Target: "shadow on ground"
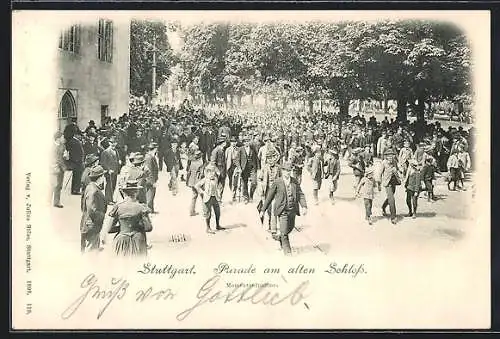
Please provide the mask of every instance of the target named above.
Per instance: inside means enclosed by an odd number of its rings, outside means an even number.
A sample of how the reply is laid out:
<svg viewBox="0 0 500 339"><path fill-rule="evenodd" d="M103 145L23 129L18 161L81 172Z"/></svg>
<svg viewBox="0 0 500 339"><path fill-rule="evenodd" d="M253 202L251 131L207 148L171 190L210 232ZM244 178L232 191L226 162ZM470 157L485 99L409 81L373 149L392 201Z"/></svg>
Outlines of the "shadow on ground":
<svg viewBox="0 0 500 339"><path fill-rule="evenodd" d="M295 230L299 232L300 232L311 227L312 227L312 225L306 224L304 225L300 225L295 227Z"/></svg>
<svg viewBox="0 0 500 339"><path fill-rule="evenodd" d="M356 198L351 196L352 197L341 197L339 196L334 198L336 199L334 200L343 201L351 202L356 200Z"/></svg>
<svg viewBox="0 0 500 339"><path fill-rule="evenodd" d="M327 243L320 243L322 244L299 246L300 247L295 247L292 249L292 253L295 254L301 254L315 252L326 254L328 254L330 250L331 245Z"/></svg>
<svg viewBox="0 0 500 339"><path fill-rule="evenodd" d="M438 228L432 233L436 234L441 237L447 238L453 241L458 241L463 239L465 235L465 233L461 230L454 229Z"/></svg>
<svg viewBox="0 0 500 339"><path fill-rule="evenodd" d="M229 230L237 228L243 228L247 227L247 224L241 223L235 223L237 224L223 225L222 226L225 230Z"/></svg>

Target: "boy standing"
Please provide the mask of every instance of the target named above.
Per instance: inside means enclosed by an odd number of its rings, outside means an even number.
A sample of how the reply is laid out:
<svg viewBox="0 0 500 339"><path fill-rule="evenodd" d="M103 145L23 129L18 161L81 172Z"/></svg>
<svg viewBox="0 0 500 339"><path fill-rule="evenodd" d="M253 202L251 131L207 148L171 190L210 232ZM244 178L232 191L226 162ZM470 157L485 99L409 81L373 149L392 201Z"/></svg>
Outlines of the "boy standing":
<svg viewBox="0 0 500 339"><path fill-rule="evenodd" d="M360 181L356 189L356 196L360 196L364 199L365 213L365 217L369 225L372 225L373 222L372 217L372 208L374 196L375 179L373 175L374 171L374 167L368 167L365 172L364 177Z"/></svg>

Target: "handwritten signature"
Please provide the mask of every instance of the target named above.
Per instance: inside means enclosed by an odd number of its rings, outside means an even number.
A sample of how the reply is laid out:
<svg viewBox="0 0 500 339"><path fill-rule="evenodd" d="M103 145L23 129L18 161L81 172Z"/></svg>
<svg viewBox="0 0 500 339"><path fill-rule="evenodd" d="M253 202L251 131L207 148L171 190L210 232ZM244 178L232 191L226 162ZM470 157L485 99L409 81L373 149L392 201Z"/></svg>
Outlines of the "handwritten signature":
<svg viewBox="0 0 500 339"><path fill-rule="evenodd" d="M238 303L243 302L250 302L253 304L260 304L274 306L288 301L292 306L296 305L307 297L304 292L309 285L309 281L304 281L294 288L288 293L283 295L278 292L270 291L268 285L250 286L242 288L239 286L225 292L219 289L218 286L221 276L215 275L203 284L196 295L197 301L193 306L179 313L175 318L179 321L184 321L194 310L203 305L223 300L224 304L234 302ZM304 305L308 308L307 304Z"/></svg>
<svg viewBox="0 0 500 339"><path fill-rule="evenodd" d="M122 278L112 278L111 281L112 289L106 289L98 285L98 280L94 274L90 274L84 278L80 285L81 288L86 290L77 299L72 302L66 310L62 313L61 317L66 320L72 317L80 307L87 299L104 300L105 302L104 306L99 311L96 319L100 319L104 313L115 299L121 300L125 295L129 286L128 281Z"/></svg>

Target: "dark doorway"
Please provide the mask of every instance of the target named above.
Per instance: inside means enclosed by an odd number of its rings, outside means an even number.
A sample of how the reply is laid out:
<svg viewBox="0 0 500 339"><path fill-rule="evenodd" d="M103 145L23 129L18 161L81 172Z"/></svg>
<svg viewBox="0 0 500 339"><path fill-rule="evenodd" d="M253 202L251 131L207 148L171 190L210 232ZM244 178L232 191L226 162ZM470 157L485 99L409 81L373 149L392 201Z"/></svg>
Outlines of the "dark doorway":
<svg viewBox="0 0 500 339"><path fill-rule="evenodd" d="M60 103L58 115L59 125L58 127L60 131L64 130L65 126L70 122L72 117L77 117L77 112L76 101L72 93L68 89L64 94L62 98Z"/></svg>

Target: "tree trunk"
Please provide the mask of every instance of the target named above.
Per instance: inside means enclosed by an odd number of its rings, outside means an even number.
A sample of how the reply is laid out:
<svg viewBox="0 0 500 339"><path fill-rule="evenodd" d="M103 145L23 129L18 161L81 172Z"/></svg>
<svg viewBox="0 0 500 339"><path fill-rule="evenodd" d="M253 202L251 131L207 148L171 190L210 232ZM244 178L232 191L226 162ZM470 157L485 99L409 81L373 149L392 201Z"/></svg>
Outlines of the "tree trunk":
<svg viewBox="0 0 500 339"><path fill-rule="evenodd" d="M350 100L342 100L340 103L340 112L339 112L341 117L344 118L348 115L349 109Z"/></svg>
<svg viewBox="0 0 500 339"><path fill-rule="evenodd" d="M389 112L388 99L386 96L383 101L383 106L384 114L388 114Z"/></svg>
<svg viewBox="0 0 500 339"><path fill-rule="evenodd" d="M264 94L265 107L268 108L268 94L266 94L268 93Z"/></svg>
<svg viewBox="0 0 500 339"><path fill-rule="evenodd" d="M424 116L425 110L425 99L423 96L419 96L418 99L416 110L417 121L424 121L425 119L425 114Z"/></svg>
<svg viewBox="0 0 500 339"><path fill-rule="evenodd" d="M320 113L322 113L323 109L323 100L321 99L319 100L320 108Z"/></svg>
<svg viewBox="0 0 500 339"><path fill-rule="evenodd" d="M237 96L237 103L238 107L241 107L242 105L242 96L243 95L239 94Z"/></svg>
<svg viewBox="0 0 500 339"><path fill-rule="evenodd" d="M350 100L345 100L345 99L340 101L339 112L339 138L342 138L342 129L343 121L348 114L349 110L349 108Z"/></svg>
<svg viewBox="0 0 500 339"><path fill-rule="evenodd" d="M400 121L407 121L407 98L403 97L405 96L400 95L397 99L397 120Z"/></svg>
<svg viewBox="0 0 500 339"><path fill-rule="evenodd" d="M253 90L250 94L250 105L253 106L254 104L254 99Z"/></svg>
<svg viewBox="0 0 500 339"><path fill-rule="evenodd" d="M283 109L286 109L288 104L288 100L286 96L285 95L282 99L282 103Z"/></svg>
<svg viewBox="0 0 500 339"><path fill-rule="evenodd" d="M314 110L314 103L312 99L313 98L309 98L308 100L308 104L309 114L312 115Z"/></svg>

